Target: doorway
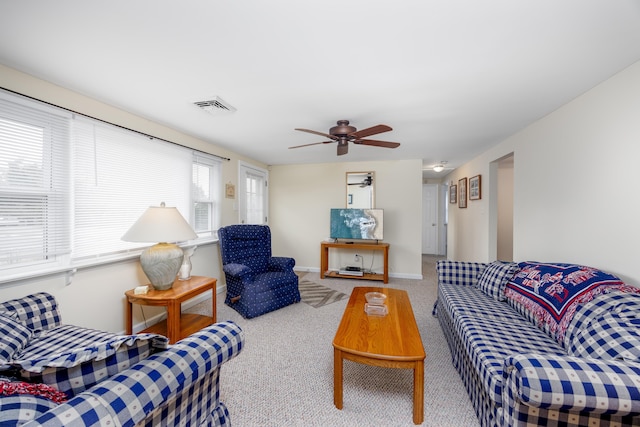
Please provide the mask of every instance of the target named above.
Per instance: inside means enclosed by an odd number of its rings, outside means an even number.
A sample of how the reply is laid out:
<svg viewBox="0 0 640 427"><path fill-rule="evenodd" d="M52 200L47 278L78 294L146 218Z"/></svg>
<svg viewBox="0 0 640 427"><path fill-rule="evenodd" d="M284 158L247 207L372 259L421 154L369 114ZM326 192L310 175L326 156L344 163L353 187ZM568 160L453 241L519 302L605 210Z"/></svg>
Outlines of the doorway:
<svg viewBox="0 0 640 427"><path fill-rule="evenodd" d="M423 199L422 238L422 253L435 255L439 254L438 241L438 185L432 184L423 184Z"/></svg>
<svg viewBox="0 0 640 427"><path fill-rule="evenodd" d="M238 180L239 224L267 224L268 220L267 211L268 213L268 171L241 161L238 168L239 176Z"/></svg>
<svg viewBox="0 0 640 427"><path fill-rule="evenodd" d="M492 163L492 169L495 173L496 197L493 206L495 206L495 217L496 221L495 228L496 259L504 261L514 261L513 246L513 231L514 219L513 215L514 209L514 154L510 154Z"/></svg>

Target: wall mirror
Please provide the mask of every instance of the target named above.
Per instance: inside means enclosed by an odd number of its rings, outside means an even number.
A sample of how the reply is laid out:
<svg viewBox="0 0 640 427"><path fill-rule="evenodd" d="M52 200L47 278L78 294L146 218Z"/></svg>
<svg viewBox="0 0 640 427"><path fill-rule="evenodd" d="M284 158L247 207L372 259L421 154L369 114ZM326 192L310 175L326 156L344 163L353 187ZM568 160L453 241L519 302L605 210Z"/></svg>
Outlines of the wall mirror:
<svg viewBox="0 0 640 427"><path fill-rule="evenodd" d="M375 173L371 171L369 172L346 172L346 208L369 209L375 208L375 201L374 197L375 189Z"/></svg>

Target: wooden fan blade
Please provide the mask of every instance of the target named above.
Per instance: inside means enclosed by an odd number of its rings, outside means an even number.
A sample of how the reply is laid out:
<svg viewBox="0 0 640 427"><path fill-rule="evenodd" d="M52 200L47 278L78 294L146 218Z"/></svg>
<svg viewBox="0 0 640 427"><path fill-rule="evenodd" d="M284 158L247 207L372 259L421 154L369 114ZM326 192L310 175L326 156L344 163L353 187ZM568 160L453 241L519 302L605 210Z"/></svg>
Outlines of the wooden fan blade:
<svg viewBox="0 0 640 427"><path fill-rule="evenodd" d="M294 130L310 133L317 135L326 137L330 139L337 140L337 137L334 136L329 134L317 131L307 129L297 128Z"/></svg>
<svg viewBox="0 0 640 427"><path fill-rule="evenodd" d="M385 132L391 131L393 129L386 125L378 125L361 130L349 134L350 137L354 137L358 139Z"/></svg>
<svg viewBox="0 0 640 427"><path fill-rule="evenodd" d="M353 143L358 144L365 145L382 147L389 148L395 148L401 145L399 144L401 143L394 142L371 140L361 139L363 140L358 140L352 141Z"/></svg>
<svg viewBox="0 0 640 427"><path fill-rule="evenodd" d="M338 143L337 150L337 155L344 155L348 153L348 143L346 142L341 141Z"/></svg>
<svg viewBox="0 0 640 427"><path fill-rule="evenodd" d="M308 146L324 144L331 143L337 142L335 141L323 141L325 142L321 142L306 144L300 145L288 147L290 149L304 147Z"/></svg>

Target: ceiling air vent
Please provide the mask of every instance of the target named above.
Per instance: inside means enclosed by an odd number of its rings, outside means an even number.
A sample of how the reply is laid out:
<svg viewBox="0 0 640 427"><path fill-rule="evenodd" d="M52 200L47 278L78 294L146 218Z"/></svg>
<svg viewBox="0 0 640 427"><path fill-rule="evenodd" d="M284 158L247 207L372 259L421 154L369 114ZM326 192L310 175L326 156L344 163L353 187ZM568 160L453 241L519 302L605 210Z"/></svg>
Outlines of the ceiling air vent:
<svg viewBox="0 0 640 427"><path fill-rule="evenodd" d="M211 114L229 113L237 111L235 110L237 109L232 106L216 95L209 100L202 101L198 101L194 102L194 105L207 112Z"/></svg>

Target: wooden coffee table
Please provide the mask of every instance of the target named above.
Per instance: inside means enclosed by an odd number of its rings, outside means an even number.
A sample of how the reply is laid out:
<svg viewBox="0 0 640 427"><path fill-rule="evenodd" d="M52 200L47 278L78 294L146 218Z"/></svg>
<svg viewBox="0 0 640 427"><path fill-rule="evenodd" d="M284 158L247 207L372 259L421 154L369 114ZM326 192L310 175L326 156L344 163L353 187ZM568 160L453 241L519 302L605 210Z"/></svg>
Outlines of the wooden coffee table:
<svg viewBox="0 0 640 427"><path fill-rule="evenodd" d="M424 420L424 360L426 356L407 292L402 290L377 287L355 287L352 293L333 341L334 353L334 405L341 410L343 406L343 359L369 365L389 368L414 369L413 394L413 422L420 425ZM388 309L388 314L384 316L370 316L364 310L366 292L381 292L388 296L385 303Z"/></svg>

